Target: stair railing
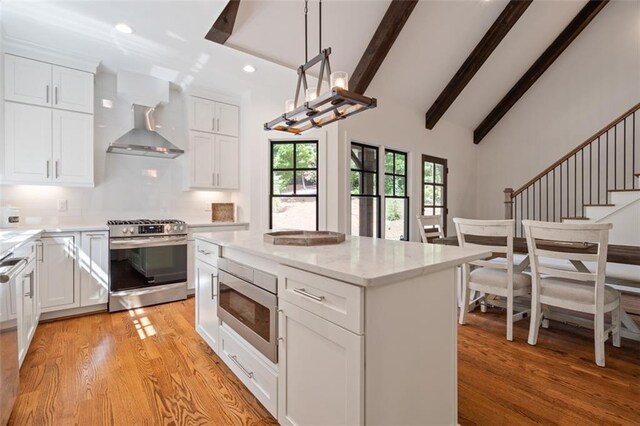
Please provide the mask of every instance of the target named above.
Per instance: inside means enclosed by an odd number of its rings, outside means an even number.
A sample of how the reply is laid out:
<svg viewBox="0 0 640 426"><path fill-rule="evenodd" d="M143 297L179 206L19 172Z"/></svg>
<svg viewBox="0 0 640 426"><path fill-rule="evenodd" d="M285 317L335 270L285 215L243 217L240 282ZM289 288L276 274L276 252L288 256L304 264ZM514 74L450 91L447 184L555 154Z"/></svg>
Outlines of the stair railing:
<svg viewBox="0 0 640 426"><path fill-rule="evenodd" d="M525 219L559 222L565 219L584 219L585 207L593 205L608 205L610 191L635 189L635 178L639 171L635 168L639 162L637 142L640 138L640 125L636 126L636 114L640 108L638 103L515 191L511 188L505 188L505 219L515 219L517 236L524 236L521 221Z"/></svg>

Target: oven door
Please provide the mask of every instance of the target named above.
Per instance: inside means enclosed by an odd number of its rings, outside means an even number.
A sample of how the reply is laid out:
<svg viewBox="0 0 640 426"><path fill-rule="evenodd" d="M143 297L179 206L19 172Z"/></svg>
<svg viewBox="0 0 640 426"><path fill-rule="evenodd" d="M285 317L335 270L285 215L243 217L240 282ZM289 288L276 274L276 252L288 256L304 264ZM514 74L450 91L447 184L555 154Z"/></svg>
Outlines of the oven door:
<svg viewBox="0 0 640 426"><path fill-rule="evenodd" d="M218 280L218 314L221 319L248 342L273 362L277 364L277 337L276 333L277 327L277 296L247 281L241 279L220 269Z"/></svg>
<svg viewBox="0 0 640 426"><path fill-rule="evenodd" d="M115 238L110 239L111 293L125 290L140 289L168 284L187 282L187 236L171 236L167 237Z"/></svg>

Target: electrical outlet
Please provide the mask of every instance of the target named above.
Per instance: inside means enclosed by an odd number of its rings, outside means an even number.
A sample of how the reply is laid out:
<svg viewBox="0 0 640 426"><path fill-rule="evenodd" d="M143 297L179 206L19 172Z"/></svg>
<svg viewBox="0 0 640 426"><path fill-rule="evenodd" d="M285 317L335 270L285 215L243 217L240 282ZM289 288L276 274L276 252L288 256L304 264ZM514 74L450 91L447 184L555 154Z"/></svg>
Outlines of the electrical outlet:
<svg viewBox="0 0 640 426"><path fill-rule="evenodd" d="M57 200L58 210L58 212L66 212L68 209L68 200Z"/></svg>

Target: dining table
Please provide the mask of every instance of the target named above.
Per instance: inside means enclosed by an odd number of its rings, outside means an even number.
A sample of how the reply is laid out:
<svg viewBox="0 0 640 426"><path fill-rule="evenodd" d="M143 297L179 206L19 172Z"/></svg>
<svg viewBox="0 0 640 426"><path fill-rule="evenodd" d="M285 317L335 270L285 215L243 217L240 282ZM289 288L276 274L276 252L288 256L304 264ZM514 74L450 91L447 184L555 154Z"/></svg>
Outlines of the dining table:
<svg viewBox="0 0 640 426"><path fill-rule="evenodd" d="M625 265L640 266L640 246L609 244L607 251L607 264L611 263ZM552 241L537 241L538 248L546 245L556 251L592 254L597 253L597 244L585 243L568 243ZM623 277L607 274L605 283L632 290L637 295L640 291L640 267L637 274L627 274ZM622 326L621 335L632 340L640 341L640 324L622 308L621 317ZM583 327L593 328L593 322L579 315L575 315L566 310L556 310L551 313L548 319L571 323ZM523 255L520 262L514 270L523 271L529 267L530 263L526 237L513 237L513 254ZM507 243L504 237L466 235L465 243L488 246L503 246ZM450 245L455 246L459 245L457 236L443 237L429 241L434 244ZM586 272L588 268L581 261L570 261L577 271ZM496 306L501 306L500 301L495 301Z"/></svg>

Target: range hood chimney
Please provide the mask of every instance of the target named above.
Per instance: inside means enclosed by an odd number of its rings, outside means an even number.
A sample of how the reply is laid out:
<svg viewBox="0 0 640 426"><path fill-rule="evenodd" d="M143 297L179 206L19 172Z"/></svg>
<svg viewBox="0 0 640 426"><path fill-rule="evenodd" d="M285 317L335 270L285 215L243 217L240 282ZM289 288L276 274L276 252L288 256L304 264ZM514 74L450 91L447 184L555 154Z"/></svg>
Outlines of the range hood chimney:
<svg viewBox="0 0 640 426"><path fill-rule="evenodd" d="M154 114L156 106L160 104L165 104L169 102L169 82L144 75L122 71L117 74L117 94L119 98L124 99L132 104L131 113L132 120L131 124L133 128L115 141L111 143L107 149L108 153L164 158L175 158L185 152L156 132Z"/></svg>
<svg viewBox="0 0 640 426"><path fill-rule="evenodd" d="M134 104L132 107L132 114L133 128L115 141L111 143L107 149L108 153L166 158L174 159L185 152L173 144L155 131L154 108Z"/></svg>

